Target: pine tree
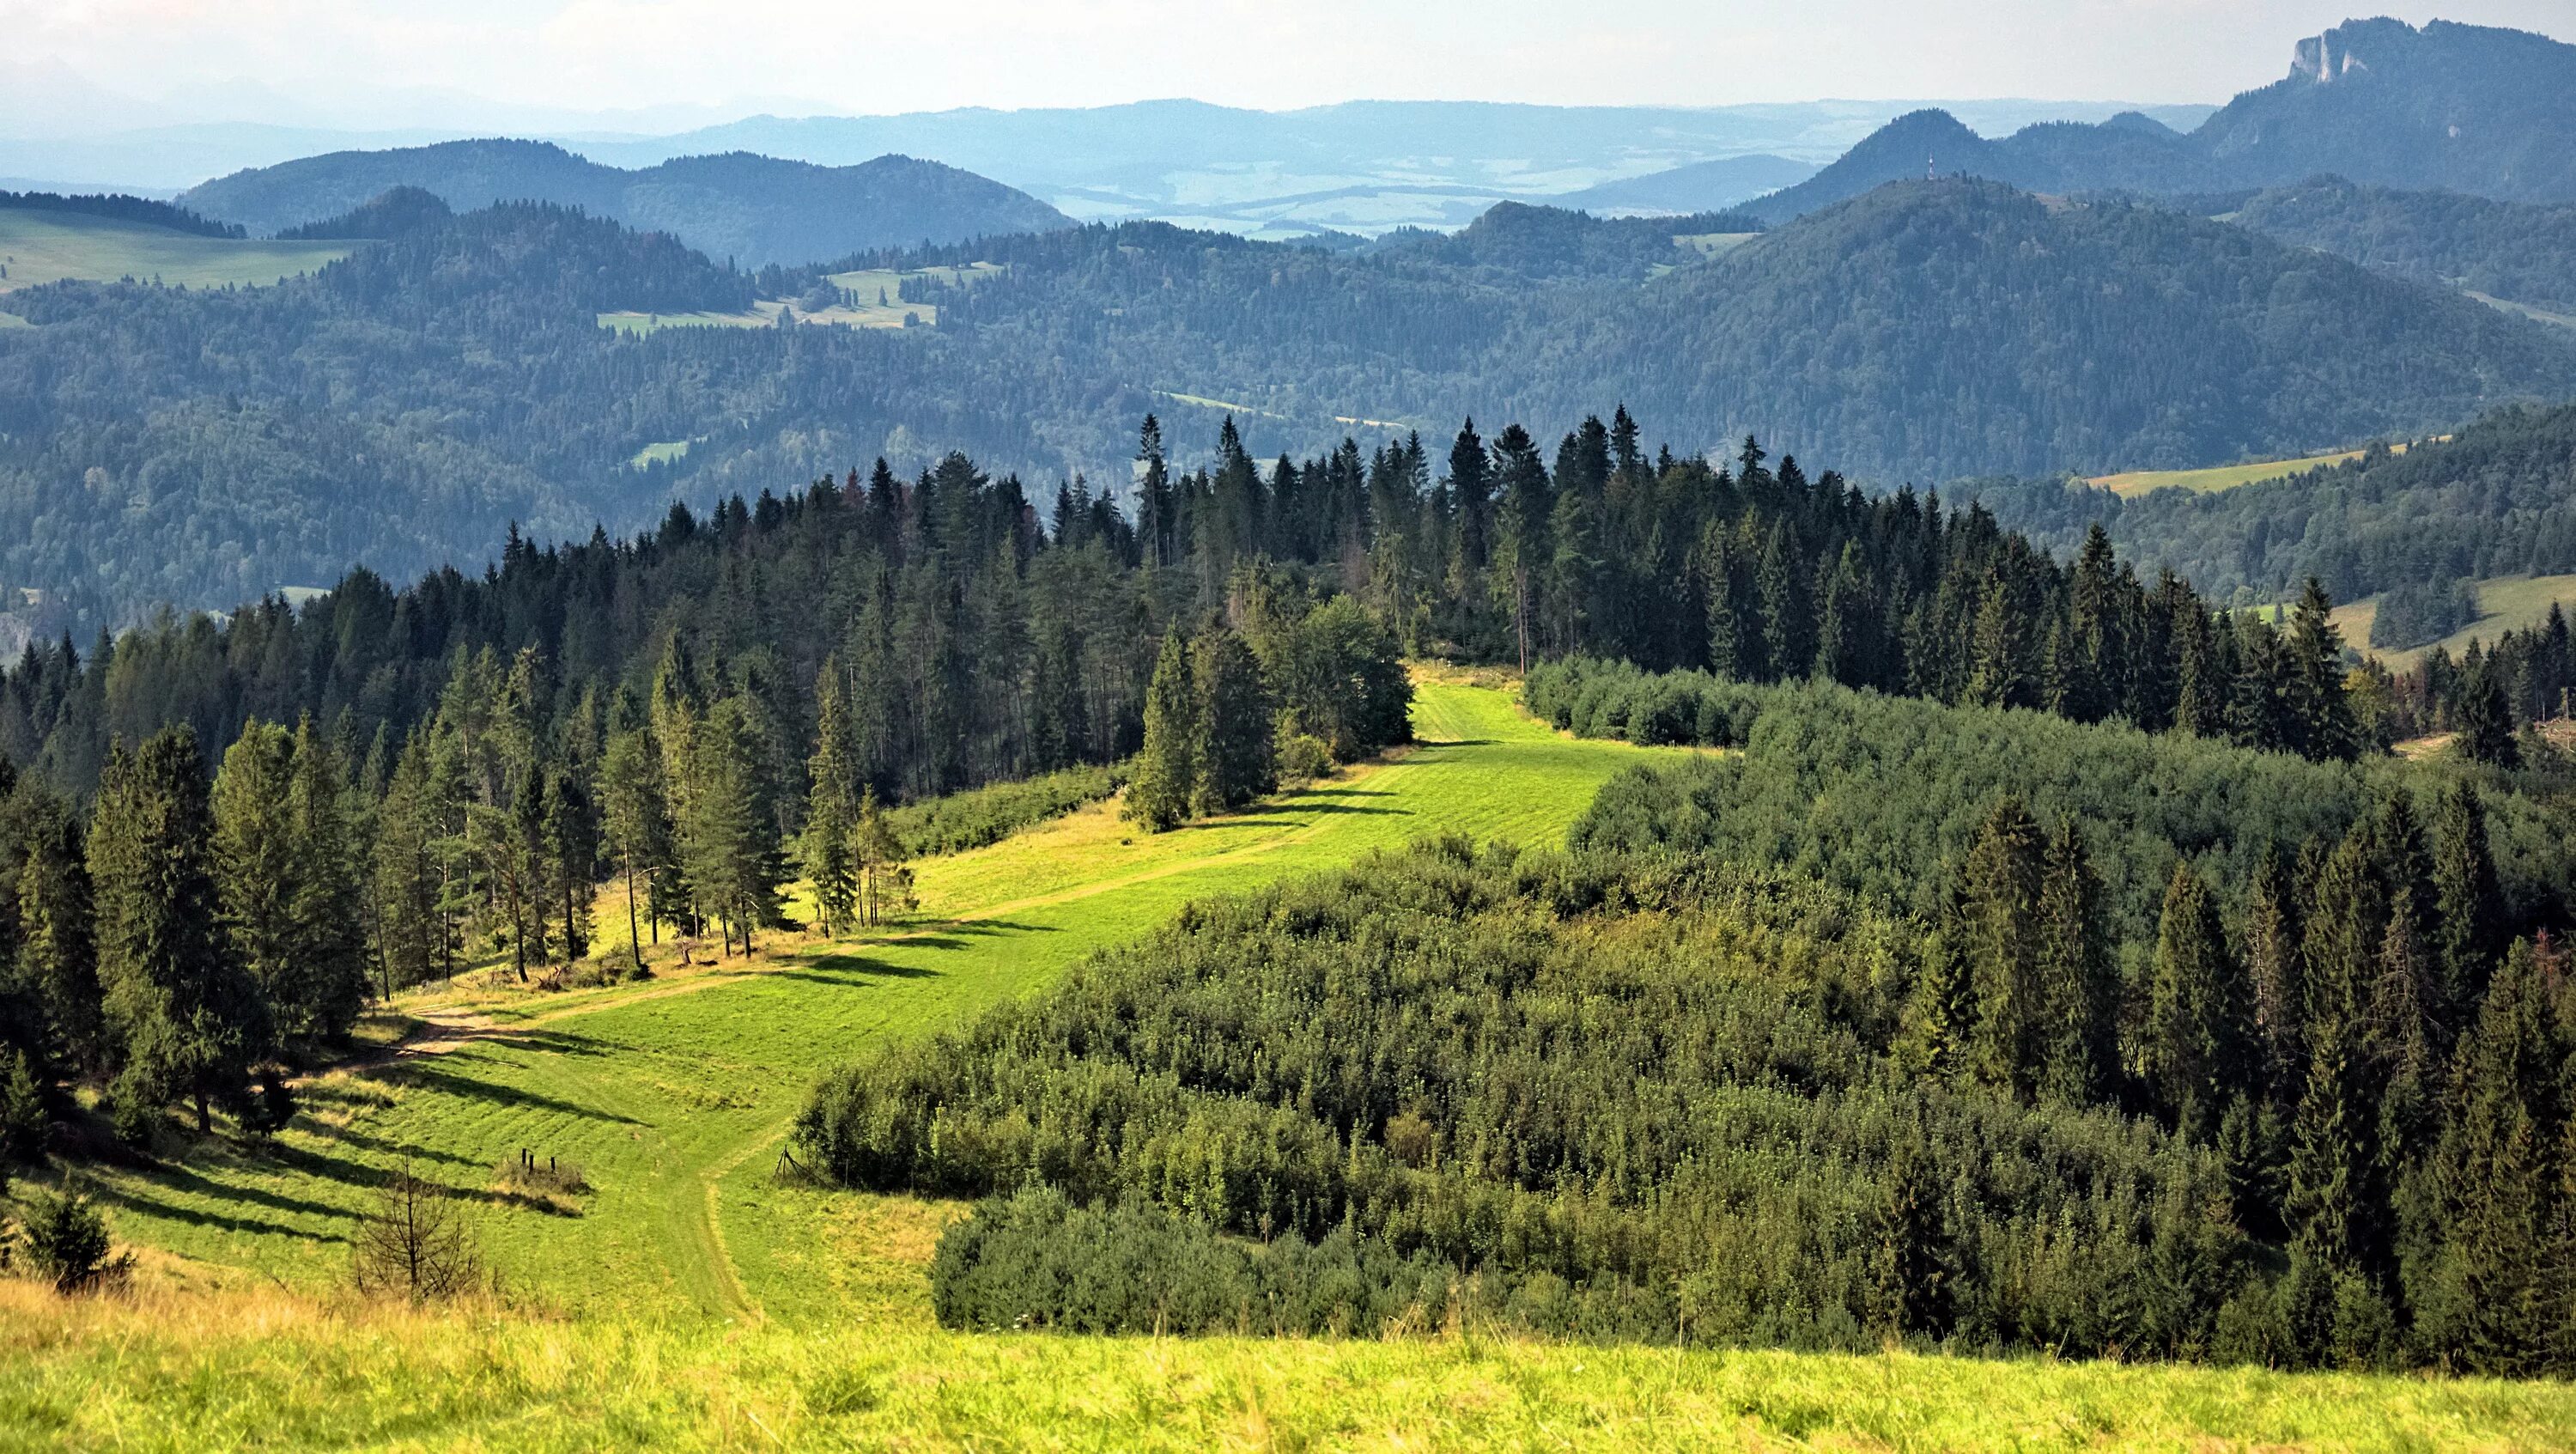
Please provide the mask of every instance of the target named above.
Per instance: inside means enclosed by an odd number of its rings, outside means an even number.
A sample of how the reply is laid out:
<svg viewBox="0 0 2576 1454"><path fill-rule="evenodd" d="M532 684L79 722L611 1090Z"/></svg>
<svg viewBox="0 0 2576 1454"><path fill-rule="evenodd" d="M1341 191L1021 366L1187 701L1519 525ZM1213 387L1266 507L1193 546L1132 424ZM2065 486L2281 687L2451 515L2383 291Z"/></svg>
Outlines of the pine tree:
<svg viewBox="0 0 2576 1454"><path fill-rule="evenodd" d="M1871 1229L1871 1284L1867 1291L1872 1325L1889 1333L1939 1335L1947 1328L1951 1312L1950 1257L1940 1203L1940 1188L1931 1159L1928 1139L1920 1122L1909 1118L1893 1133L1883 1192Z"/></svg>
<svg viewBox="0 0 2576 1454"><path fill-rule="evenodd" d="M872 790L864 790L853 837L853 861L860 883L860 910L864 923L873 926L883 922L889 908L905 912L917 906L911 890L913 876L905 861L906 849L879 807Z"/></svg>
<svg viewBox="0 0 2576 1454"><path fill-rule="evenodd" d="M143 1134L151 1110L177 1096L193 1102L200 1133L211 1129L209 1105L243 1106L251 1062L267 1047L269 1027L257 985L241 968L221 930L220 903L211 863L212 826L203 764L191 729L181 726L158 733L133 754L114 745L105 766L87 848L94 897L98 970L116 1077L113 1091L121 1133Z"/></svg>
<svg viewBox="0 0 2576 1454"><path fill-rule="evenodd" d="M2045 990L2041 979L2042 909L2046 855L2042 832L2017 797L2007 795L1988 816L1963 866L1959 892L1962 946L1967 957L1978 1018L1968 1040L1967 1070L1984 1083L2025 1095L2033 1088Z"/></svg>
<svg viewBox="0 0 2576 1454"><path fill-rule="evenodd" d="M1144 744L1126 792L1124 814L1151 833L1165 831L1185 821L1198 794L1197 772L1201 754L1196 738L1200 723L1190 650L1175 625L1167 631L1147 692L1144 713Z"/></svg>
<svg viewBox="0 0 2576 1454"><path fill-rule="evenodd" d="M2517 943L2490 984L2474 1027L2461 1044L2452 1110L2438 1156L2446 1226L2445 1293L2455 1338L2465 1362L2477 1372L2513 1376L2536 1371L2558 1333L2547 1298L2554 1230L2550 1203L2558 1179L2553 1162L2564 1114L2557 1083L2567 1049L2546 1002L2548 991L2528 943Z"/></svg>
<svg viewBox="0 0 2576 1454"><path fill-rule="evenodd" d="M2118 984L2099 920L2100 885L2077 825L2070 818L2051 835L2044 854L2038 951L2041 1021L2036 1025L2040 1092L2070 1106L2088 1105L2112 1085L2115 1067Z"/></svg>
<svg viewBox="0 0 2576 1454"><path fill-rule="evenodd" d="M1194 816L1237 808L1276 788L1276 752L1273 737L1274 707L1255 655L1239 635L1220 626L1203 633L1191 650L1192 680L1196 720L1192 736L1197 751L1191 805Z"/></svg>
<svg viewBox="0 0 2576 1454"><path fill-rule="evenodd" d="M638 912L638 880L649 884L667 872L673 859L672 833L665 804L662 757L647 728L633 727L611 734L601 760L599 791L607 840L625 887L632 967L640 972L644 967Z"/></svg>
<svg viewBox="0 0 2576 1454"><path fill-rule="evenodd" d="M2224 1114L2251 1085L2250 1062L2243 1008L2234 990L2240 980L2229 957L2214 897L2203 880L2188 864L2177 864L2164 901L2158 936L2145 1042L2141 1049L2143 1069L2168 1117L2196 1140L2208 1137Z"/></svg>
<svg viewBox="0 0 2576 1454"><path fill-rule="evenodd" d="M1814 624L1803 566L1784 522L1775 522L1764 544L1755 574L1762 619L1762 635L1768 646L1771 667L1778 676L1787 677L1808 670L1816 659Z"/></svg>
<svg viewBox="0 0 2576 1454"><path fill-rule="evenodd" d="M1857 541L1847 541L1828 580L1818 631L1818 643L1814 675L1854 687L1882 685L1882 625L1878 598Z"/></svg>
<svg viewBox="0 0 2576 1454"><path fill-rule="evenodd" d="M837 659L827 658L816 686L817 716L815 747L808 764L809 788L801 847L802 866L814 895L822 932L831 937L850 928L857 884L852 849L858 797L855 748L844 705Z"/></svg>
<svg viewBox="0 0 2576 1454"><path fill-rule="evenodd" d="M2307 1001L2302 943L2304 931L2298 918L2295 888L2276 848L2266 844L2249 887L2244 936L2247 974L2252 989L2254 1022L2260 1041L2263 1082L2273 1099L2285 1105L2295 1099L2306 1076L2305 1026Z"/></svg>
<svg viewBox="0 0 2576 1454"><path fill-rule="evenodd" d="M93 937L93 906L84 835L78 819L53 795L23 783L18 791L29 799L25 858L16 887L18 942L16 960L19 980L41 1008L63 1067L79 1075L100 1074L110 1062L111 1052L103 1022Z"/></svg>
<svg viewBox="0 0 2576 1454"><path fill-rule="evenodd" d="M294 955L302 962L305 1032L335 1042L345 1038L361 1011L369 989L357 844L350 829L341 759L315 730L309 714L300 720L290 746L287 821L291 837L294 881L287 901Z"/></svg>
<svg viewBox="0 0 2576 1454"><path fill-rule="evenodd" d="M2499 947L2503 910L2481 796L2474 785L2462 780L2441 796L2434 823L2433 874L2436 898L2437 1021L2443 1049L2458 1036L2479 999Z"/></svg>
<svg viewBox="0 0 2576 1454"><path fill-rule="evenodd" d="M2340 636L2330 621L2331 603L2317 578L2309 577L2293 612L2291 629L2282 644L2286 654L2287 711L2292 733L2291 746L2312 760L2351 760L2358 756L2361 738L2343 683Z"/></svg>
<svg viewBox="0 0 2576 1454"><path fill-rule="evenodd" d="M2008 581L2000 572L1991 572L1980 596L1972 634L1971 667L1963 699L1970 705L2004 707L2029 706L2026 631Z"/></svg>
<svg viewBox="0 0 2576 1454"><path fill-rule="evenodd" d="M299 867L289 801L293 746L289 733L274 724L252 721L225 754L212 790L212 862L221 905L221 927L240 963L256 983L282 1034L299 1038L312 1032L312 990L297 939L293 907Z"/></svg>
<svg viewBox="0 0 2576 1454"><path fill-rule="evenodd" d="M544 912L560 912L562 926L561 943L566 961L586 957L592 936L593 903L600 852L598 826L590 796L577 772L561 769L546 773L542 807L548 901Z"/></svg>
<svg viewBox="0 0 2576 1454"><path fill-rule="evenodd" d="M2490 667L2471 668L2459 697L2458 748L2470 761L2509 770L2521 767L2521 752L2515 729L2514 714L2496 672Z"/></svg>
<svg viewBox="0 0 2576 1454"><path fill-rule="evenodd" d="M770 788L763 766L767 753L756 708L742 695L724 697L709 708L693 737L687 815L679 822L679 851L702 914L719 922L728 952L737 946L746 956L754 949L754 930L780 922L780 886L786 875Z"/></svg>

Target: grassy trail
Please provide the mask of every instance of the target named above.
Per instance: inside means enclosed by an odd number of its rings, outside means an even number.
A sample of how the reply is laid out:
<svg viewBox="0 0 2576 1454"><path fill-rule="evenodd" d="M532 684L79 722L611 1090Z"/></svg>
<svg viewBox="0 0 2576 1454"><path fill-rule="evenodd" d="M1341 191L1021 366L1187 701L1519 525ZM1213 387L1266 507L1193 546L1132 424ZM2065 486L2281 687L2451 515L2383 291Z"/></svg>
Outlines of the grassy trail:
<svg viewBox="0 0 2576 1454"><path fill-rule="evenodd" d="M631 985L546 997L456 993L419 997L405 1009L479 1027L431 1054L318 1081L306 1093L314 1114L265 1151L217 1147L153 1170L112 1170L101 1179L121 1239L172 1255L174 1273L220 1281L228 1268L318 1288L341 1278L346 1234L378 1179L401 1160L481 1201L482 1245L509 1285L571 1310L811 1320L848 1316L856 1299L892 1316L884 1268L853 1270L886 1231L853 1229L852 1220L902 1223L930 1236L940 1211L780 1188L772 1174L780 1144L815 1075L880 1036L925 1033L1043 984L1081 956L1149 930L1188 901L1340 864L1431 831L1553 842L1607 776L1641 750L1561 738L1525 717L1501 689L1426 680L1416 706L1417 748L1243 813L1159 835L1140 835L1100 804L986 849L923 864L920 917L887 933L839 943L784 944L764 958ZM557 1204L502 1189L496 1170L522 1150L581 1164L592 1191Z"/></svg>

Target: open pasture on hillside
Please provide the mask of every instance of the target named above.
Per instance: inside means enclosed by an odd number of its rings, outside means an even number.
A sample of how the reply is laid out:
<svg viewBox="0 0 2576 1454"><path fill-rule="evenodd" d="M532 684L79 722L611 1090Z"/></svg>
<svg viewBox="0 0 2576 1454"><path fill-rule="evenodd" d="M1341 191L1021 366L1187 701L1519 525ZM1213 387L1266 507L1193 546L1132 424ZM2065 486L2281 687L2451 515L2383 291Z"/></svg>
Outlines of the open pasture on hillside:
<svg viewBox="0 0 2576 1454"><path fill-rule="evenodd" d="M2086 483L2131 499L2162 489L2178 488L2200 493L2210 493L2286 477L2312 469L2362 458L2365 450L2356 449L2299 458L2182 470L2124 472L2090 478ZM2408 446L2402 443L2392 446L2392 452L2403 453Z"/></svg>
<svg viewBox="0 0 2576 1454"><path fill-rule="evenodd" d="M745 312L652 313L628 310L599 313L598 325L622 333L645 335L670 327L772 327L792 308L799 323L872 328L898 328L936 324L938 305L902 302L899 292L906 279L928 278L949 286L971 286L1005 272L1003 265L979 262L965 266L904 270L861 270L828 275L829 282L851 295L851 300L820 309L805 309L788 300L762 299Z"/></svg>
<svg viewBox="0 0 2576 1454"><path fill-rule="evenodd" d="M125 278L196 288L273 285L284 278L313 271L350 253L350 243L217 239L126 220L17 208L0 208L0 292L62 280L110 281Z"/></svg>
<svg viewBox="0 0 2576 1454"><path fill-rule="evenodd" d="M1415 710L1419 746L1236 814L1149 836L1100 803L984 849L920 864L920 913L866 938L832 943L770 935L760 957L681 969L665 948L653 979L558 994L530 993L487 973L401 999L399 1010L429 1022L428 1052L319 1078L306 1088L307 1114L269 1146L204 1145L159 1166L101 1168L95 1180L121 1240L156 1250L200 1282L248 1273L318 1290L344 1280L349 1233L385 1176L404 1163L469 1203L491 1268L518 1294L563 1310L831 1319L849 1313L838 1285L884 1286L883 1231L848 1198L779 1186L782 1136L817 1074L881 1036L923 1034L1043 984L1087 952L1141 935L1194 898L1255 888L1283 875L1331 867L1427 833L1554 843L1607 777L1643 749L1565 739L1526 718L1501 689L1425 680ZM500 1173L522 1151L581 1167L589 1190L559 1201L522 1196ZM622 939L623 911L613 892L601 902L603 938ZM902 1272L912 1303L926 1295L917 1272ZM861 1250L840 1259L835 1238Z"/></svg>
<svg viewBox="0 0 2576 1454"><path fill-rule="evenodd" d="M2393 670L2409 669L2438 646L2457 658L2473 639L2492 645L2507 630L2526 630L2542 625L2552 604L2576 614L2576 575L2496 577L2478 583L2480 619L2439 641L2397 651L2374 651L2366 646L2381 598L2375 595L2337 607L2331 618L2347 642L2376 656Z"/></svg>

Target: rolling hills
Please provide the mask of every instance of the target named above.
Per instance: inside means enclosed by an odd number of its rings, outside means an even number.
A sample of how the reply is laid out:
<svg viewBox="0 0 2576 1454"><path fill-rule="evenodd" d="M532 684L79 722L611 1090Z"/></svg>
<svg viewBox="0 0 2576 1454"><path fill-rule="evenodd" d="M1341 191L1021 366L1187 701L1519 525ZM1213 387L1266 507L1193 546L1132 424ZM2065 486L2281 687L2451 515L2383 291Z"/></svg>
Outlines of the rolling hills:
<svg viewBox="0 0 2576 1454"><path fill-rule="evenodd" d="M2173 468L2439 431L2502 402L2576 395L2576 336L2242 229L2140 206L2044 202L1990 182L1901 183L1752 238L1729 219L1602 221L1551 209L1506 207L1465 233L1340 254L1144 224L1006 236L751 276L603 220L527 206L470 213L375 243L308 279L242 294L83 283L14 291L8 311L39 324L0 340L0 575L87 596L80 632L163 601L210 606L334 578L354 560L400 576L489 550L509 519L540 540L644 524L671 498L844 470L882 454L905 473L932 464L931 438L1037 480L1122 478L1141 416L1164 410L1181 460L1205 459L1224 401L1241 408L1255 455L1329 449L1368 420L1444 436L1466 415L1520 417L1549 437L1609 399L1688 428L1670 444L1693 453L1756 435L1884 484L1990 473ZM711 313L750 323L833 302L853 278L874 284L852 321L934 326L661 329L656 315ZM1723 249L1684 242L1681 227L1722 227ZM625 338L600 328L602 314L640 326Z"/></svg>
<svg viewBox="0 0 2576 1454"><path fill-rule="evenodd" d="M181 194L185 207L271 235L345 213L398 186L418 187L462 211L510 201L542 201L580 208L642 230L669 232L702 252L753 267L818 262L867 250L1063 226L1069 219L1024 193L955 168L889 154L852 166L826 167L741 153L677 158L632 172L591 162L551 143L487 139L381 151L333 153L219 177Z"/></svg>

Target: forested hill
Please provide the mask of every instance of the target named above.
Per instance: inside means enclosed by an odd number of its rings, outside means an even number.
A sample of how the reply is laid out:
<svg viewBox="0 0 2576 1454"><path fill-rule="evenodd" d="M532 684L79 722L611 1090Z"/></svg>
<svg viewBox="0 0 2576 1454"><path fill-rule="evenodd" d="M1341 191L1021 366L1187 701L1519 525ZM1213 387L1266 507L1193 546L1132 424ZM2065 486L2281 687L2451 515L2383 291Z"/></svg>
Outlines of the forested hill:
<svg viewBox="0 0 2576 1454"><path fill-rule="evenodd" d="M2226 220L2287 241L2328 251L2389 273L2444 284L2565 315L2576 315L2576 203L2545 205L2493 201L2453 191L2405 191L2322 176L2295 186L2266 189L2237 204Z"/></svg>
<svg viewBox="0 0 2576 1454"><path fill-rule="evenodd" d="M2355 599L2394 589L2526 573L2549 575L2576 571L2576 407L2500 410L2444 440L2420 440L2401 454L2375 447L2361 456L2275 480L2207 493L2168 488L2133 499L2057 480L1962 482L1957 493L1981 500L2005 521L2058 549L2071 549L2097 521L2140 569L2172 568L2220 599L2280 600L2313 574L2339 599Z"/></svg>
<svg viewBox="0 0 2576 1454"><path fill-rule="evenodd" d="M2419 29L2395 19L2351 21L2299 43L2288 77L2240 95L2187 136L2134 113L2098 124L2045 122L1994 140L1980 137L1942 111L1922 111L1894 120L1816 176L1747 206L1776 223L1900 178L1965 173L2050 192L2118 190L2171 194L2288 185L2322 172L2400 188L2444 188L2508 201L2576 202L2576 47L2525 32L2435 21Z"/></svg>
<svg viewBox="0 0 2576 1454"><path fill-rule="evenodd" d="M1884 479L1937 479L2003 470L2181 467L2221 459L2294 455L2383 432L2433 432L2503 400L2576 394L2576 338L2440 291L2381 277L2348 262L2208 221L2121 203L2050 204L1993 182L1954 180L1896 183L1781 228L1701 268L1678 271L1607 312L1572 359L1547 364L1615 391L1655 417L1723 420L1781 440L1827 439L1852 469ZM1646 359L1691 361L1622 377L1601 364Z"/></svg>
<svg viewBox="0 0 2576 1454"><path fill-rule="evenodd" d="M81 634L154 605L227 606L280 587L324 584L356 561L398 577L494 552L510 519L539 541L643 526L675 495L746 494L883 454L911 473L951 446L1037 479L1122 479L1143 413L1183 414L1182 448L1201 451L1231 409L1256 455L1324 452L1352 432L1451 434L1466 415L1501 410L1552 434L1611 399L1688 428L1673 445L1697 453L1755 432L1876 481L2179 466L2449 428L2498 400L2576 395L2576 336L2224 225L2115 203L2053 206L1990 182L1897 184L1708 257L1657 224L1515 208L1464 234L1347 256L1147 224L1023 235L864 258L937 321L919 328L697 327L614 334L598 318L714 312L746 323L752 294L798 299L824 281L821 269L732 272L673 242L558 209L513 205L426 224L278 288L194 293L139 285L56 285L11 293L11 311L39 325L0 333L0 578L44 590ZM1729 232L1746 224L1718 215L1685 223ZM994 264L962 279L939 265Z"/></svg>
<svg viewBox="0 0 2576 1454"><path fill-rule="evenodd" d="M741 153L680 158L634 172L593 163L550 143L497 139L368 152L339 152L236 173L188 190L180 204L266 236L345 213L397 186L420 187L461 211L517 200L571 205L643 230L667 231L701 251L751 267L812 262L866 249L1066 226L1070 219L1017 189L939 163L889 155L856 166L826 167Z"/></svg>

